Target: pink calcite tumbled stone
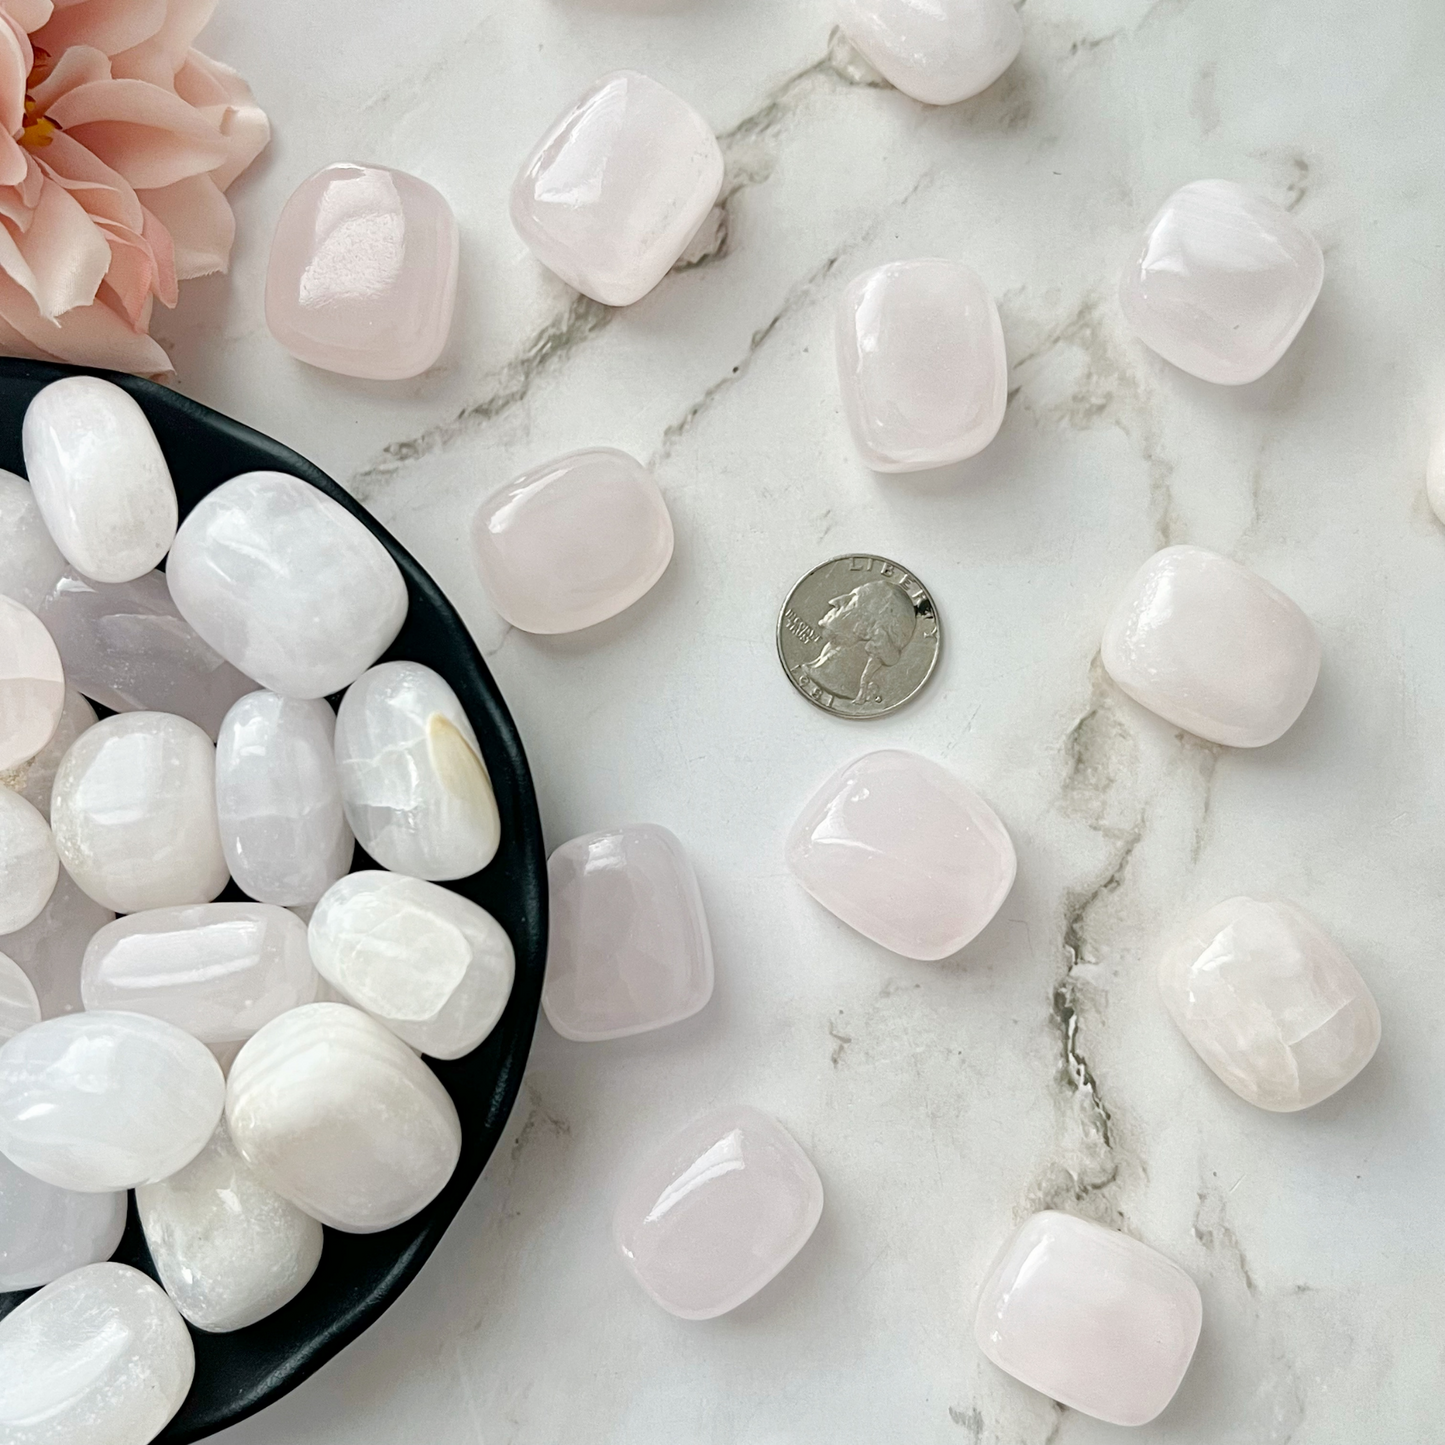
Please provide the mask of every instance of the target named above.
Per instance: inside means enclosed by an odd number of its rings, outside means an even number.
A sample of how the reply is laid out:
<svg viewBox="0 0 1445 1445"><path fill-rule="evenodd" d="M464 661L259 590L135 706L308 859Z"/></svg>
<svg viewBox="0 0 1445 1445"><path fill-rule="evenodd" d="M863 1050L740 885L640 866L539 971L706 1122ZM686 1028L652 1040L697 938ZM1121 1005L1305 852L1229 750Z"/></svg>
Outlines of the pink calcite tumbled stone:
<svg viewBox="0 0 1445 1445"><path fill-rule="evenodd" d="M0 773L20 766L44 748L57 728L65 702L65 682L60 656L46 627L28 608L0 594Z"/></svg>
<svg viewBox="0 0 1445 1445"><path fill-rule="evenodd" d="M810 894L851 927L893 952L919 960L938 960L957 952L982 931L1008 895L1016 874L1016 853L1004 825L986 802L952 773L915 753L884 749L864 755L833 774L813 795L795 824L786 844L787 864Z"/></svg>
<svg viewBox="0 0 1445 1445"><path fill-rule="evenodd" d="M1193 1356L1203 1322L1200 1292L1190 1277L1171 1260L1129 1236L1062 1212L1044 1211L1028 1219L999 1255L981 1291L975 1323L976 1340L985 1355L1007 1373L1064 1405L1115 1425L1138 1426L1153 1420L1172 1400Z"/></svg>
<svg viewBox="0 0 1445 1445"><path fill-rule="evenodd" d="M265 308L267 323L275 338L298 359L329 371L368 379L391 380L416 376L434 364L446 343L452 319L458 268L458 233L452 211L439 192L414 176L390 168L339 163L323 168L300 185L283 207L273 239L266 281Z"/></svg>
<svg viewBox="0 0 1445 1445"><path fill-rule="evenodd" d="M572 452L527 472L482 503L472 522L472 539L479 576L492 603L505 620L524 631L543 634L565 633L593 625L624 610L647 592L665 572L673 551L674 533L667 507L651 473L624 452L603 448Z"/></svg>
<svg viewBox="0 0 1445 1445"><path fill-rule="evenodd" d="M713 962L709 932L694 872L679 840L668 830L656 825L634 825L595 833L566 842L551 855L548 867L550 910L549 949L542 1005L552 1026L567 1038L586 1042L619 1037L675 1023L703 1009L713 993Z"/></svg>
<svg viewBox="0 0 1445 1445"><path fill-rule="evenodd" d="M772 1118L753 1108L731 1105L695 1121L658 1149L632 1178L616 1208L613 1234L626 1262L647 1293L670 1313L685 1319L709 1319L732 1310L762 1289L793 1259L811 1235L823 1211L823 1189L815 1167L790 1135Z"/></svg>
<svg viewBox="0 0 1445 1445"><path fill-rule="evenodd" d="M511 192L511 217L518 234L541 262L571 286L605 305L622 306L635 302L652 289L675 264L717 200L724 174L723 157L710 127L686 101L650 78L630 70L604 75L552 125L522 167Z"/></svg>

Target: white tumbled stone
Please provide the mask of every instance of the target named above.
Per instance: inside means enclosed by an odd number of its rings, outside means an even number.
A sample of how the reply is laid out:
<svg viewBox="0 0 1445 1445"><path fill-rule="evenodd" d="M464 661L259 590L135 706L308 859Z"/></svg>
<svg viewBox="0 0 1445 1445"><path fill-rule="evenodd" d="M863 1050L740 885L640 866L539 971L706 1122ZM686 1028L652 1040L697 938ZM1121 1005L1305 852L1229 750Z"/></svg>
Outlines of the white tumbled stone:
<svg viewBox="0 0 1445 1445"><path fill-rule="evenodd" d="M0 948L19 965L36 989L43 1017L51 1018L83 1009L80 988L81 961L87 944L97 930L114 919L115 914L85 894L61 866L53 894L38 917L24 928L0 937Z"/></svg>
<svg viewBox="0 0 1445 1445"><path fill-rule="evenodd" d="M360 871L341 879L320 899L308 927L311 953L317 969L347 1000L379 1020L407 1043L433 1057L450 1060L467 1054L488 1035L505 1008L515 975L513 947L501 925L479 905L441 886L415 878L381 871Z"/></svg>
<svg viewBox="0 0 1445 1445"><path fill-rule="evenodd" d="M161 1287L136 1269L117 1263L96 1263L71 1272L41 1290L0 1321L0 1441L5 1445L148 1445L176 1413L190 1389L195 1367L194 1347L182 1318Z"/></svg>
<svg viewBox="0 0 1445 1445"><path fill-rule="evenodd" d="M284 1011L315 1000L319 979L311 961L305 925L285 908L257 903L211 903L138 912L101 927L87 946L82 968L82 995L87 1009L131 1011L166 1020L207 1044L239 1043Z"/></svg>
<svg viewBox="0 0 1445 1445"><path fill-rule="evenodd" d="M6 596L0 594L0 772L7 772L27 762L45 747L58 726L65 702L65 679L60 656L48 631L30 609Z"/></svg>
<svg viewBox="0 0 1445 1445"><path fill-rule="evenodd" d="M240 699L227 713L217 742L216 781L218 815L222 845L233 879L244 892L259 901L289 906L313 903L350 868L355 842L344 812L334 750L335 714L324 700L289 699L270 691L256 691Z"/></svg>
<svg viewBox="0 0 1445 1445"><path fill-rule="evenodd" d="M318 489L291 475L256 471L233 478L207 495L187 517L176 537L165 574L180 614L218 653L265 688L297 698L320 698L346 687L381 655L397 635L408 610L408 593L399 569L384 547L356 517Z"/></svg>
<svg viewBox="0 0 1445 1445"><path fill-rule="evenodd" d="M65 753L79 734L96 723L97 715L87 699L72 687L67 687L61 717L49 742L33 757L0 775L0 784L10 788L26 799L48 820L54 778Z"/></svg>
<svg viewBox="0 0 1445 1445"><path fill-rule="evenodd" d="M124 582L150 571L165 556L177 531L178 503L170 472L152 429L138 403L123 389L94 376L72 376L52 383L36 394L26 411L22 431L25 465L38 505L56 545L69 562L87 576L106 583Z"/></svg>
<svg viewBox="0 0 1445 1445"><path fill-rule="evenodd" d="M0 1154L0 1291L38 1288L77 1268L109 1259L119 1244L127 1220L127 1196L124 1191L84 1192L62 1189L36 1178Z"/></svg>
<svg viewBox="0 0 1445 1445"><path fill-rule="evenodd" d="M165 1180L136 1188L136 1201L147 1244L160 1279L183 1316L199 1329L219 1333L235 1331L270 1315L293 1299L312 1277L321 1256L324 1231L319 1223L264 1184L235 1148L223 1120L204 1149L187 1166Z"/></svg>
<svg viewBox="0 0 1445 1445"><path fill-rule="evenodd" d="M347 819L358 841L371 857L390 870L434 881L454 880L472 875L492 860L501 837L495 797L474 730L455 693L438 673L415 662L389 662L370 669L347 692L338 710L335 749Z"/></svg>
<svg viewBox="0 0 1445 1445"><path fill-rule="evenodd" d="M170 713L136 712L108 717L81 735L66 754L57 773L52 797L51 824L62 863L80 887L98 902L120 913L211 901L224 888L228 875L218 830L215 791L215 749L200 726Z"/></svg>
<svg viewBox="0 0 1445 1445"><path fill-rule="evenodd" d="M29 482L0 468L0 561L0 593L36 612L65 569L65 560L55 545L41 516Z"/></svg>
<svg viewBox="0 0 1445 1445"><path fill-rule="evenodd" d="M41 1020L42 1014L38 996L33 984L17 962L4 953L0 953L0 1045Z"/></svg>
<svg viewBox="0 0 1445 1445"><path fill-rule="evenodd" d="M448 1182L460 1154L461 1126L450 1096L420 1058L382 1024L346 1004L316 1003L293 1010L264 1027L244 1046L233 1065L227 1085L226 1114L231 1136L240 1152L270 1187L323 1223L350 1233L373 1233L403 1222L428 1205Z"/></svg>
<svg viewBox="0 0 1445 1445"><path fill-rule="evenodd" d="M209 1139L222 1109L225 1084L220 1067L204 1045L167 1022L140 1014L117 1012L88 1012L42 1021L0 1046L0 1152L37 1177L68 1190L111 1191L164 1178L189 1162Z"/></svg>
<svg viewBox="0 0 1445 1445"><path fill-rule="evenodd" d="M7 787L0 787L0 935L16 932L38 917L54 890L60 866L50 827L38 810L24 798Z"/></svg>

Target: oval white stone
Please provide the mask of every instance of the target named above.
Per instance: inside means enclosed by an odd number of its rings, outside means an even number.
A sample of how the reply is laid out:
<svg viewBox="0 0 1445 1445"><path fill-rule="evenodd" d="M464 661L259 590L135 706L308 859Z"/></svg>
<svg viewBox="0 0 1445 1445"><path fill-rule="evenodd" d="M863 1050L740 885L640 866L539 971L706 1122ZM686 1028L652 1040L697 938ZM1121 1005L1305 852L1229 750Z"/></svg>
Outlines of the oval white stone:
<svg viewBox="0 0 1445 1445"><path fill-rule="evenodd" d="M348 686L390 645L407 616L407 589L395 562L366 527L338 503L298 478L275 472L253 472L236 477L214 490L191 512L178 532L165 574L178 609L196 631L225 658L264 687L294 698L320 698Z"/></svg>
<svg viewBox="0 0 1445 1445"><path fill-rule="evenodd" d="M31 759L0 775L0 783L18 793L28 801L48 820L54 778L65 753L75 738L98 721L95 712L86 698L72 687L67 686L60 720L48 743Z"/></svg>
<svg viewBox="0 0 1445 1445"><path fill-rule="evenodd" d="M194 1347L183 1320L163 1290L149 1278L127 1265L100 1262L69 1273L21 1304L0 1322L0 1440L6 1445L148 1445L181 1406L194 1376Z"/></svg>
<svg viewBox="0 0 1445 1445"><path fill-rule="evenodd" d="M58 1188L31 1175L0 1154L0 1291L30 1289L42 1286L79 1267L109 1259L121 1240L127 1217L126 1192L80 1192Z"/></svg>
<svg viewBox="0 0 1445 1445"><path fill-rule="evenodd" d="M7 596L0 595L0 771L8 771L26 762L44 748L58 726L65 700L65 679L59 654L47 629L30 610Z"/></svg>
<svg viewBox="0 0 1445 1445"><path fill-rule="evenodd" d="M65 568L65 561L47 530L28 481L8 471L0 470L0 537L5 543L0 549L0 593L7 596L35 612L47 597Z"/></svg>
<svg viewBox="0 0 1445 1445"><path fill-rule="evenodd" d="M133 1013L87 1012L37 1023L0 1047L0 1151L29 1173L58 1187L87 1191L112 1191L167 1177L190 1161L209 1139L221 1112L225 1085L219 1066L205 1045L164 1021Z"/></svg>
<svg viewBox="0 0 1445 1445"><path fill-rule="evenodd" d="M430 1056L449 1060L467 1054L485 1038L503 1012L514 981L513 947L501 925L479 905L449 890L422 880L380 871L362 871L348 875L330 888L317 905L308 929L315 967L346 999L382 1022L404 1041Z"/></svg>
<svg viewBox="0 0 1445 1445"><path fill-rule="evenodd" d="M54 382L37 393L27 409L21 433L25 465L39 509L59 550L80 572L100 582L117 583L135 578L153 569L166 554L176 534L178 511L175 489L161 449L140 405L124 390L97 377L73 376Z"/></svg>
<svg viewBox="0 0 1445 1445"><path fill-rule="evenodd" d="M0 935L20 930L38 917L53 892L59 872L59 861L49 825L32 804L8 788L0 786Z"/></svg>
<svg viewBox="0 0 1445 1445"><path fill-rule="evenodd" d="M472 875L492 860L500 839L500 823L495 798L474 730L453 690L435 671L415 662L387 662L369 670L348 690L339 707L335 743L338 769L347 818L362 848L389 870L431 880L454 880Z"/></svg>
<svg viewBox="0 0 1445 1445"><path fill-rule="evenodd" d="M0 938L0 947L22 968L37 992L43 1017L49 1018L81 1010L80 975L82 956L91 937L101 926L112 921L116 915L85 894L61 867L55 889L41 914L25 928Z"/></svg>
<svg viewBox="0 0 1445 1445"><path fill-rule="evenodd" d="M92 898L120 913L211 901L225 886L228 874L218 831L215 792L215 751L210 740L198 725L170 713L136 712L108 717L80 736L63 759L54 784L51 814L57 851L68 872Z"/></svg>
<svg viewBox="0 0 1445 1445"><path fill-rule="evenodd" d="M417 1055L375 1019L342 1003L316 1003L291 1011L264 1027L245 1045L232 1066L226 1097L227 1122L237 1148L268 1185L323 1223L351 1233L372 1233L403 1222L430 1203L449 1180L461 1150L460 1122L450 1096Z"/></svg>
<svg viewBox="0 0 1445 1445"><path fill-rule="evenodd" d="M217 743L217 801L223 851L235 882L253 899L288 906L313 903L350 868L355 842L344 812L334 752L335 715L326 701L291 699L269 691L256 691L240 699L226 715Z"/></svg>
<svg viewBox="0 0 1445 1445"><path fill-rule="evenodd" d="M40 1021L42 1016L38 996L29 978L15 961L4 953L0 953L0 1045ZM5 1216L0 1211L0 1221Z"/></svg>
<svg viewBox="0 0 1445 1445"><path fill-rule="evenodd" d="M139 912L117 920L98 930L86 950L82 968L81 991L87 1009L127 1010L163 1019L208 1044L238 1043L288 1009L314 1001L319 980L310 958L305 925L285 908L256 903L214 903Z"/></svg>
<svg viewBox="0 0 1445 1445"><path fill-rule="evenodd" d="M203 1150L190 1164L166 1180L136 1188L136 1200L146 1239L159 1276L183 1316L200 1329L220 1333L240 1329L270 1315L294 1298L312 1277L324 1247L322 1226L264 1184L235 1148L223 1121Z"/></svg>

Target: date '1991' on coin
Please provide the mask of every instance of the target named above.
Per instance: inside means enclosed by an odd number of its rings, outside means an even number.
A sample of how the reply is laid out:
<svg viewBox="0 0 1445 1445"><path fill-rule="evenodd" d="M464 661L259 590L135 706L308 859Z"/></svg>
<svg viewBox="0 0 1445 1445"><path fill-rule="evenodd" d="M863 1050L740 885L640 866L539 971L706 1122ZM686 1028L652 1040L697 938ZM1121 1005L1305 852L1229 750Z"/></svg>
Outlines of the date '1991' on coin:
<svg viewBox="0 0 1445 1445"><path fill-rule="evenodd" d="M918 694L934 671L941 643L940 622L931 595L913 573L888 559L865 554L850 554L827 561L806 574L792 590L778 618L777 643L780 661L793 686L816 707L843 717L862 719L889 714Z"/></svg>

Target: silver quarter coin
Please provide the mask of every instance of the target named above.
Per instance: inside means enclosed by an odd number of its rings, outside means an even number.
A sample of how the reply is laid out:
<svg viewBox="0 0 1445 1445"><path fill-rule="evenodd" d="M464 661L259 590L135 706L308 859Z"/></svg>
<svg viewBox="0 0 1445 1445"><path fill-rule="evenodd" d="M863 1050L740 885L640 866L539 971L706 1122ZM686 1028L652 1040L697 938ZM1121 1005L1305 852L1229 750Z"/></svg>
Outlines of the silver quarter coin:
<svg viewBox="0 0 1445 1445"><path fill-rule="evenodd" d="M793 686L815 706L842 717L862 719L887 715L916 696L934 671L942 641L938 614L929 592L913 573L888 559L866 554L847 554L824 563L807 573L793 588L778 618L777 644L780 661Z"/></svg>

